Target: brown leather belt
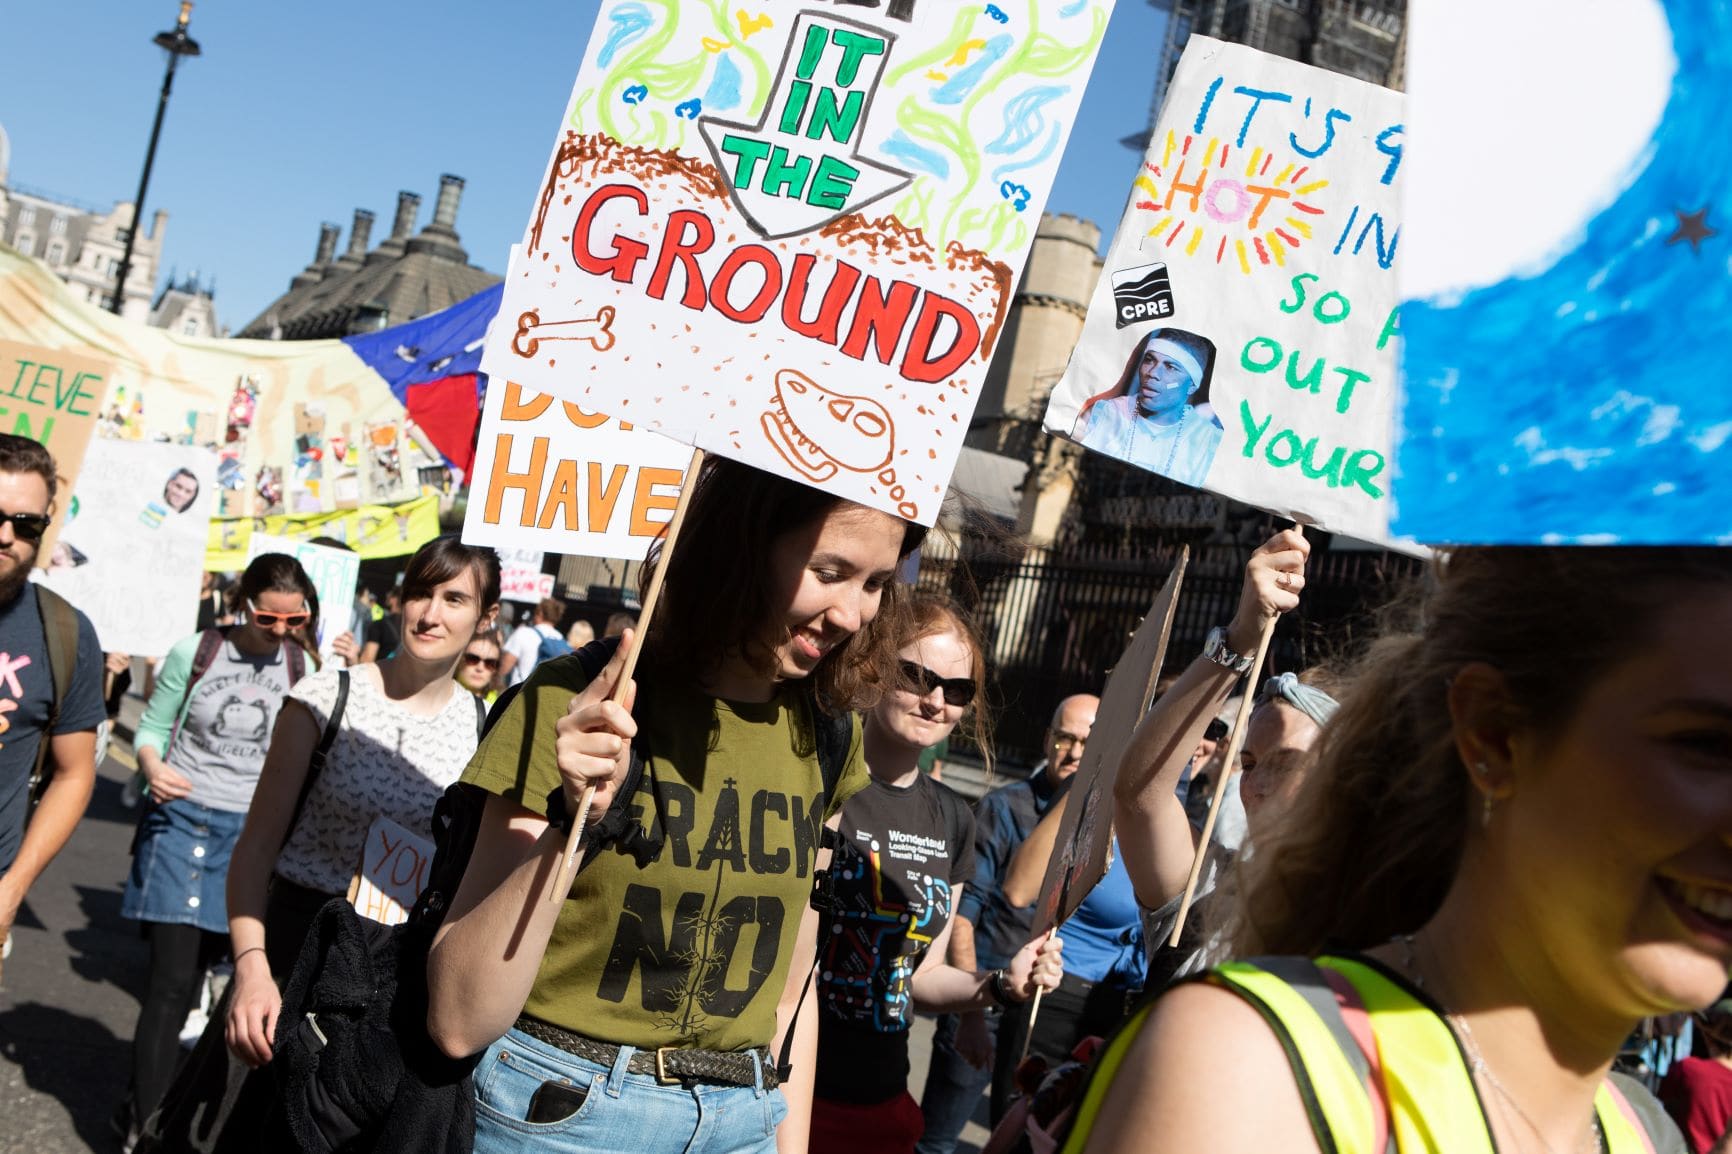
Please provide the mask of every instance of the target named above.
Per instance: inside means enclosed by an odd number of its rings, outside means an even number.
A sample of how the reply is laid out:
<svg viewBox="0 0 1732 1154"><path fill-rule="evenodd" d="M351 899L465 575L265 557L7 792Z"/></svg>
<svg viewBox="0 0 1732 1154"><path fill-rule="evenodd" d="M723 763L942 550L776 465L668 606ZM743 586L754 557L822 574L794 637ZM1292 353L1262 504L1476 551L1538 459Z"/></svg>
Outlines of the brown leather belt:
<svg viewBox="0 0 1732 1154"><path fill-rule="evenodd" d="M629 1073L653 1075L662 1083L696 1082L747 1087L757 1086L760 1071L765 1090L779 1086L779 1077L766 1047L726 1052L673 1047L662 1047L654 1050L637 1050L629 1059L627 1069ZM617 1060L620 1046L593 1039L527 1015L521 1015L514 1027L533 1038L573 1055L610 1068Z"/></svg>

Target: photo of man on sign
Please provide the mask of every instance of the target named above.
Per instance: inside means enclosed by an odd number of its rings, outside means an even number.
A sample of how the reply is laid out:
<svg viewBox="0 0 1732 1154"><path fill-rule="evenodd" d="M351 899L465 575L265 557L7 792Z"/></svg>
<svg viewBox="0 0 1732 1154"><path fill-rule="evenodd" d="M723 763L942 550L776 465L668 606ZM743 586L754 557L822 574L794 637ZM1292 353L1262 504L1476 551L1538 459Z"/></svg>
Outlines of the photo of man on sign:
<svg viewBox="0 0 1732 1154"><path fill-rule="evenodd" d="M1225 429L1208 401L1216 351L1213 343L1205 337L1178 329L1164 328L1151 331L1135 346L1121 376L1111 389L1087 399L1079 412L1073 436L1087 447L1192 486L1203 486Z"/></svg>

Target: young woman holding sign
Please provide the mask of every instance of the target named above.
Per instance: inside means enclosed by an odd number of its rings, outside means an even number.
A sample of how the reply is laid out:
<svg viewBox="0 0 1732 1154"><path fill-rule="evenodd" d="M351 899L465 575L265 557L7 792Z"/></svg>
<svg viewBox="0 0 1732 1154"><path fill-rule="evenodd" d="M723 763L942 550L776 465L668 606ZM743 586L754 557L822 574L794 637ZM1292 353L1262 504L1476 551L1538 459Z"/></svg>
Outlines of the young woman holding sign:
<svg viewBox="0 0 1732 1154"><path fill-rule="evenodd" d="M1073 1145L1093 1151L1379 1150L1473 1152L1682 1151L1682 1139L1643 1089L1608 1072L1622 1042L1641 1018L1709 1006L1722 994L1732 954L1732 669L1719 655L1732 645L1732 556L1722 549L1510 549L1461 550L1440 563L1418 632L1379 641L1324 735L1290 818L1248 860L1234 954L1257 960L1221 966L1167 994L1115 1041L1081 1114ZM1196 1070L1232 1071L1205 1083Z"/></svg>
<svg viewBox="0 0 1732 1154"><path fill-rule="evenodd" d="M946 963L954 910L974 869L974 821L966 800L920 772L920 754L948 739L966 716L974 744L991 760L984 684L985 658L977 632L946 599L916 594L900 641L901 678L866 717L864 747L871 783L843 807L829 910L822 918L816 986L820 1027L811 1147L814 1151L869 1150L882 1154L911 1153L924 1128L920 1107L908 1093L909 1033L915 1010L957 1012L1023 1004L1040 988L1053 989L1061 979L1061 944L1055 936L1027 944L1004 970L979 974Z"/></svg>
<svg viewBox="0 0 1732 1154"><path fill-rule="evenodd" d="M347 670L330 669L308 678L290 696L295 706L280 715L257 792L235 855L228 888L229 923L236 967L226 1029L229 1049L250 1067L269 1063L281 1000L277 982L286 979L314 916L327 899L345 894L362 856L363 842L375 818L385 816L412 832L429 836L433 807L475 749L479 724L477 700L454 680L453 671L475 632L490 627L498 608L500 567L494 550L464 545L453 535L436 538L417 551L407 566L402 587L403 631L400 647L388 660ZM304 793L314 755L335 716L336 725L323 770ZM337 702L345 680L348 688L341 707Z"/></svg>
<svg viewBox="0 0 1732 1154"><path fill-rule="evenodd" d="M699 475L676 547L653 562L667 568L659 605L647 627L641 678L613 702L630 638L602 668L595 647L541 664L491 730L464 778L489 794L470 865L431 951L429 1030L436 1043L453 1057L486 1050L476 1071L476 1151L768 1151L806 1148L817 1016L809 1010L792 1021L811 971L819 916L809 905L824 829L866 781L859 730L846 710L871 705L896 678L900 563L923 539L922 527L726 460L712 459ZM550 894L580 797L596 786L581 868L568 894ZM791 1049L791 1083L777 1067Z"/></svg>

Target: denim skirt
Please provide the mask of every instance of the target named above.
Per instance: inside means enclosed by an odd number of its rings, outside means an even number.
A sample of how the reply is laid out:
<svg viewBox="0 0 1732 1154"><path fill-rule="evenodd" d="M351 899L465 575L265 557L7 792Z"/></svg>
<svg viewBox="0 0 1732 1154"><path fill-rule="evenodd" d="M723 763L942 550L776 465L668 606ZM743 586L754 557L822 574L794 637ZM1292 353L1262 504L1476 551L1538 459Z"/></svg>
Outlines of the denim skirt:
<svg viewBox="0 0 1732 1154"><path fill-rule="evenodd" d="M147 922L196 925L212 933L227 934L226 881L231 855L244 823L246 813L214 810L189 799L177 799L152 807L142 816L131 871L123 894L122 913L126 918Z"/></svg>
<svg viewBox="0 0 1732 1154"><path fill-rule="evenodd" d="M624 1046L611 1067L587 1061L513 1029L487 1050L473 1076L477 1101L474 1154L509 1154L532 1151L554 1154L775 1154L775 1130L787 1113L781 1090L756 1086L742 1087L699 1084L660 1084L654 1076L629 1073L626 1067L634 1050ZM581 1095L572 1112L556 1121L530 1122L531 1103L548 1083L568 1102Z"/></svg>

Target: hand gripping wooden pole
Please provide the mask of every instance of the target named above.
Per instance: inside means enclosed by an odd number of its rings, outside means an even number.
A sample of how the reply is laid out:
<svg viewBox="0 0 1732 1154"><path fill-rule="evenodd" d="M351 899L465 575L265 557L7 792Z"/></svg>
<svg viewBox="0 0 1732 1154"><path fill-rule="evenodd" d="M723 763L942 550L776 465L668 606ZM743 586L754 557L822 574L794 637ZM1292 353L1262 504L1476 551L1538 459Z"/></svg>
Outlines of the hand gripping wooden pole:
<svg viewBox="0 0 1732 1154"><path fill-rule="evenodd" d="M672 517L663 536L660 556L644 598L637 628L625 658L625 662L611 695L613 702L621 700L633 676L644 641L652 622L670 559L673 553L705 456L703 449L694 449ZM572 824L549 900L560 901L568 894L575 878L580 849L596 787L590 784L583 792Z"/></svg>
<svg viewBox="0 0 1732 1154"><path fill-rule="evenodd" d="M1227 794L1227 787L1238 767L1238 760L1250 714L1254 706L1261 673L1279 616L1266 621L1249 673L1249 679L1241 699L1223 762L1224 768L1216 785L1169 943L1170 947L1177 947L1193 901L1222 803Z"/></svg>

